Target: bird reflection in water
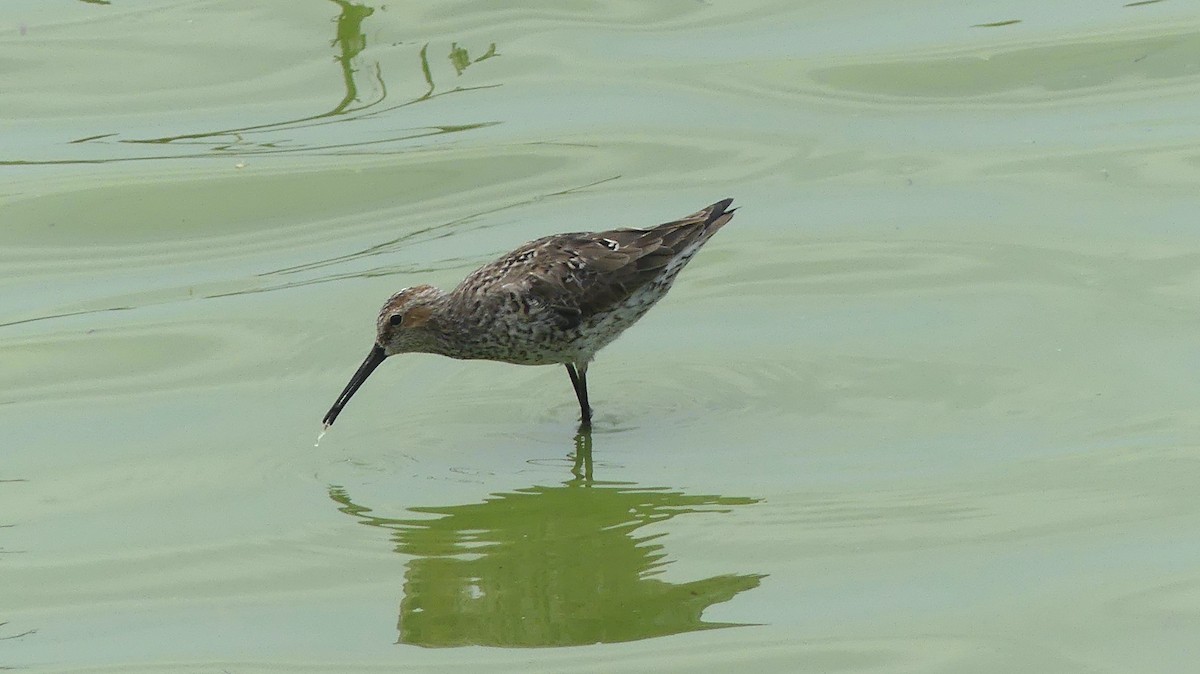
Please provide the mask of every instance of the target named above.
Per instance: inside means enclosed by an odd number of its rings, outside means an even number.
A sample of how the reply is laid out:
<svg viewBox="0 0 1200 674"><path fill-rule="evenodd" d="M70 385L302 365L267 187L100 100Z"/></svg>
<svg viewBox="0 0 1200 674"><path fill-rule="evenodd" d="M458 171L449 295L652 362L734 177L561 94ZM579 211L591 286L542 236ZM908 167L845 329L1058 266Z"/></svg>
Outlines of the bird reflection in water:
<svg viewBox="0 0 1200 674"><path fill-rule="evenodd" d="M398 620L399 643L436 647L478 645L521 647L560 646L629 641L699 630L738 626L734 623L704 622L704 610L759 585L762 574L728 574L677 584L658 578L668 561L661 539L666 532L640 532L643 527L686 514L717 514L758 501L751 498L688 494L662 487L641 487L631 483L595 481L592 477L591 433L583 430L576 435L571 480L556 486L536 486L490 496L481 503L410 508L418 517L386 518L355 502L343 487L330 487L330 497L361 523L390 530L396 551L413 557L407 564Z"/></svg>

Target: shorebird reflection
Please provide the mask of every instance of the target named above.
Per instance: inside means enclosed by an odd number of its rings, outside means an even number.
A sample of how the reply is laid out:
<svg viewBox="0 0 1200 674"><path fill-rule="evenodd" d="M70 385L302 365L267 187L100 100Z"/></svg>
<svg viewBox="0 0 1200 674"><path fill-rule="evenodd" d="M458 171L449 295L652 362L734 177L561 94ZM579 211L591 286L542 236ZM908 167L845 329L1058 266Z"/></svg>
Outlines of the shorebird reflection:
<svg viewBox="0 0 1200 674"><path fill-rule="evenodd" d="M592 440L592 432L590 424L581 424L574 439L574 450L569 457L573 460L572 473L576 481L582 480L588 482L593 481Z"/></svg>
<svg viewBox="0 0 1200 674"><path fill-rule="evenodd" d="M329 494L341 511L370 526L388 530L396 552L411 556L405 571L397 625L398 642L435 647L478 645L518 647L560 646L629 641L699 630L730 627L738 624L703 621L704 610L758 586L762 575L731 573L683 583L672 583L657 577L669 562L662 528L646 534L640 529L683 515L716 517L732 508L758 502L752 498L689 494L663 487L644 487L629 483L593 481L590 477L590 433L576 436L574 478L560 485L536 486L487 496L482 502L458 505L413 507L401 517L385 517L354 501L346 488L331 486Z"/></svg>

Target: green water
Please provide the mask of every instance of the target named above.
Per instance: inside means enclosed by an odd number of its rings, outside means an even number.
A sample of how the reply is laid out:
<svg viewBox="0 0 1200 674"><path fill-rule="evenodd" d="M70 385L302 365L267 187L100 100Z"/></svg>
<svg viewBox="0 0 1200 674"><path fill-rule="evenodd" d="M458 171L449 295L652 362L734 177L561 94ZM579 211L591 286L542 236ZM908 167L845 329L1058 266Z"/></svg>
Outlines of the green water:
<svg viewBox="0 0 1200 674"><path fill-rule="evenodd" d="M1193 672L1200 624L1200 228L1200 14L1192 3L786 3L782 2L424 3L7 0L0 10L0 523L0 666L51 672L700 672ZM730 195L742 209L687 268L670 294L589 369L595 433L576 436L577 405L564 371L416 355L388 360L316 447L320 419L370 346L376 309L394 290L421 282L451 287L474 267L527 240L556 231L658 224Z"/></svg>

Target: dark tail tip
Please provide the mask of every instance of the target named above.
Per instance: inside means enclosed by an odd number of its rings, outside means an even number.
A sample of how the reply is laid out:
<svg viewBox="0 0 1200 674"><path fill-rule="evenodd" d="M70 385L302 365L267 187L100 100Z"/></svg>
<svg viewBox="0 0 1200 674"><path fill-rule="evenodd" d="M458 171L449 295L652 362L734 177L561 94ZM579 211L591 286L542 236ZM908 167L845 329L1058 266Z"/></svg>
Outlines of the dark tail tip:
<svg viewBox="0 0 1200 674"><path fill-rule="evenodd" d="M727 198L713 204L706 209L707 212L704 224L708 225L713 223L724 216L731 215L738 209L730 207L734 198Z"/></svg>

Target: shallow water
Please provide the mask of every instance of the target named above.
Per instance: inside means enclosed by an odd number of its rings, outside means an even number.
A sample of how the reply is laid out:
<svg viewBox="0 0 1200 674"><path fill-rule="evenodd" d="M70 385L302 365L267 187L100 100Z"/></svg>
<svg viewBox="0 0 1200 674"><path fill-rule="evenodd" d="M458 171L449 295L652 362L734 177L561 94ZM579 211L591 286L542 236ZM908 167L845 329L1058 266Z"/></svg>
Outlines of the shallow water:
<svg viewBox="0 0 1200 674"><path fill-rule="evenodd" d="M0 665L42 671L181 672L528 671L997 672L1192 671L1200 619L1200 393L1195 376L1199 327L1200 17L1188 3L744 3L443 3L45 2L9 0L0 11L4 141L0 153L0 418L6 437L0 481ZM394 290L423 281L449 287L481 262L547 232L665 222L728 195L742 210L684 271L671 294L594 362L589 378L597 419L592 437L576 437L576 403L563 370L413 356L388 360L315 448L321 418L369 347L376 308Z"/></svg>

